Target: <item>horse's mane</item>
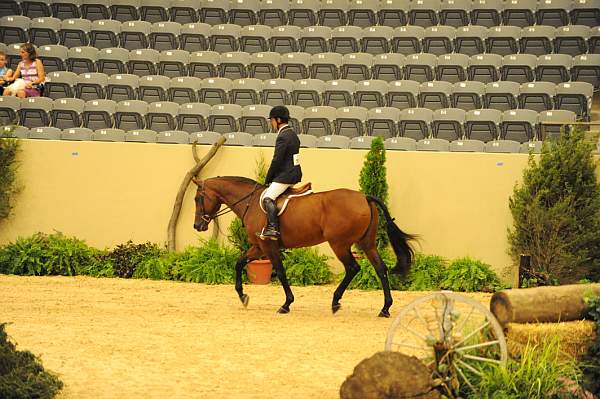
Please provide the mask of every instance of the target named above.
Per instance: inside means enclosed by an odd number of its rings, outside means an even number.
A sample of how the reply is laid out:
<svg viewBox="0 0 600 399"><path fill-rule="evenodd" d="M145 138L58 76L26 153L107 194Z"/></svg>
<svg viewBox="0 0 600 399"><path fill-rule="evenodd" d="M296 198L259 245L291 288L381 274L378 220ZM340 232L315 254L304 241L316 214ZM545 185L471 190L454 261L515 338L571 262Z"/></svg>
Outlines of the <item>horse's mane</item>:
<svg viewBox="0 0 600 399"><path fill-rule="evenodd" d="M258 183L254 180L246 177L240 176L219 176L215 178L222 179L224 179L230 181L248 184L249 185L256 185L259 187L264 186Z"/></svg>

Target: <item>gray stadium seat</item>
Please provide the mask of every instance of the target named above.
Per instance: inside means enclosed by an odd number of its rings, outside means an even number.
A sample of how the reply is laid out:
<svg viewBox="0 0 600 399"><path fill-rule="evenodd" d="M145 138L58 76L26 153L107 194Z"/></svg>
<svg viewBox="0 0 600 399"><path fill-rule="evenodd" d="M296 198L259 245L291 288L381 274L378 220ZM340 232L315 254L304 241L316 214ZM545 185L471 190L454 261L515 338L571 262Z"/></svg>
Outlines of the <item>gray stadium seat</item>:
<svg viewBox="0 0 600 399"><path fill-rule="evenodd" d="M354 26L367 27L377 25L377 16L379 9L379 1L375 0L351 0L349 4L349 9L347 12L348 24Z"/></svg>
<svg viewBox="0 0 600 399"><path fill-rule="evenodd" d="M155 0L144 0L141 5L139 11L141 20L147 21L151 23L154 23L162 21L167 21L169 18L169 9L172 2L171 1Z"/></svg>
<svg viewBox="0 0 600 399"><path fill-rule="evenodd" d="M129 58L129 51L123 48L104 48L99 51L97 57L97 71L111 75L112 74L122 74L126 73L126 65Z"/></svg>
<svg viewBox="0 0 600 399"><path fill-rule="evenodd" d="M357 136L359 137L355 137L351 138L350 143L350 148L353 149L370 149L372 141L376 138L375 137L369 136Z"/></svg>
<svg viewBox="0 0 600 399"><path fill-rule="evenodd" d="M139 79L138 95L138 99L148 102L161 101L165 101L167 98L167 93L169 89L171 80L168 77L159 75L147 75L149 76L144 76Z"/></svg>
<svg viewBox="0 0 600 399"><path fill-rule="evenodd" d="M245 52L229 52L221 54L219 68L219 76L224 77L231 79L241 79L247 77L247 72L246 67L250 62L250 54Z"/></svg>
<svg viewBox="0 0 600 399"><path fill-rule="evenodd" d="M516 26L495 26L488 29L488 33L486 41L486 51L489 53L495 53L503 56L511 54L516 54L518 51L518 45L521 35L521 28Z"/></svg>
<svg viewBox="0 0 600 399"><path fill-rule="evenodd" d="M286 0L263 0L260 6L260 10L258 10L258 20L261 25L271 26L272 27L284 25L287 23L287 16L290 6L290 2Z"/></svg>
<svg viewBox="0 0 600 399"><path fill-rule="evenodd" d="M435 71L436 75L436 79L454 83L461 81L465 81L467 77L467 70L470 59L466 54L456 54L446 54L438 56L437 65Z"/></svg>
<svg viewBox="0 0 600 399"><path fill-rule="evenodd" d="M274 147L276 142L277 137L277 133L260 133L255 135L254 135L252 139L252 145L258 147Z"/></svg>
<svg viewBox="0 0 600 399"><path fill-rule="evenodd" d="M397 136L398 133L397 128L397 123L400 118L400 109L393 107L379 107L377 108L373 108L368 111L367 120L367 129L368 135L381 137L385 139Z"/></svg>
<svg viewBox="0 0 600 399"><path fill-rule="evenodd" d="M22 100L21 103L21 107L18 112L20 117L20 124L31 129L39 127L49 126L50 122L49 114L52 109L53 100L46 97L30 97Z"/></svg>
<svg viewBox="0 0 600 399"><path fill-rule="evenodd" d="M133 100L137 98L137 93L139 85L139 77L131 74L113 74L108 79L108 83L106 87L106 98L116 101L129 100Z"/></svg>
<svg viewBox="0 0 600 399"><path fill-rule="evenodd" d="M474 0L470 14L470 20L473 25L479 25L489 27L497 26L501 24L500 14L504 7L504 0Z"/></svg>
<svg viewBox="0 0 600 399"><path fill-rule="evenodd" d="M57 71L49 73L46 75L44 95L53 99L69 97L74 97L74 87L78 76L75 73L66 71Z"/></svg>
<svg viewBox="0 0 600 399"><path fill-rule="evenodd" d="M0 17L0 42L7 44L20 44L28 40L28 35L27 33L31 23L30 17L17 15L13 15L9 16Z"/></svg>
<svg viewBox="0 0 600 399"><path fill-rule="evenodd" d="M370 72L373 62L373 56L365 53L351 53L343 55L342 64L340 70L342 79L349 79L358 82L358 81L370 79Z"/></svg>
<svg viewBox="0 0 600 399"><path fill-rule="evenodd" d="M89 44L89 33L91 29L91 21L78 18L66 19L62 20L59 32L60 42L63 45L67 47L86 46Z"/></svg>
<svg viewBox="0 0 600 399"><path fill-rule="evenodd" d="M229 51L238 51L238 42L241 31L241 26L234 24L220 24L211 26L209 41L210 50L219 52L221 53Z"/></svg>
<svg viewBox="0 0 600 399"><path fill-rule="evenodd" d="M491 108L503 111L517 108L517 99L520 88L520 84L516 82L500 81L486 84L484 98L484 104L485 108Z"/></svg>
<svg viewBox="0 0 600 399"><path fill-rule="evenodd" d="M450 152L484 152L485 147L485 143L481 141L477 140L464 139L455 140L450 142L449 149Z"/></svg>
<svg viewBox="0 0 600 399"><path fill-rule="evenodd" d="M262 80L273 79L277 78L281 60L281 56L279 53L271 52L259 52L251 54L250 61L248 68L248 73L249 77L260 79Z"/></svg>
<svg viewBox="0 0 600 399"><path fill-rule="evenodd" d="M205 23L195 22L191 22L182 25L181 27L179 39L180 48L189 52L204 51L208 50L209 46L209 37L211 34L211 26Z"/></svg>
<svg viewBox="0 0 600 399"><path fill-rule="evenodd" d="M44 68L46 72L61 71L66 69L65 67L66 61L68 57L68 50L65 46L59 45L44 45L37 48L38 58L44 63Z"/></svg>
<svg viewBox="0 0 600 399"><path fill-rule="evenodd" d="M463 127L466 117L466 113L464 110L456 108L447 108L434 111L432 125L433 135L435 138L439 138L451 141L463 138L464 134L463 131Z"/></svg>
<svg viewBox="0 0 600 399"><path fill-rule="evenodd" d="M127 21L138 20L139 16L138 10L141 5L141 0L110 0L110 9L111 15L113 20L117 20L121 22Z"/></svg>
<svg viewBox="0 0 600 399"><path fill-rule="evenodd" d="M495 141L490 141L485 144L485 152L492 153L520 153L521 144L517 141L509 140L493 140Z"/></svg>
<svg viewBox="0 0 600 399"><path fill-rule="evenodd" d="M179 104L167 101L159 101L148 104L147 112L145 116L146 120L145 128L160 132L174 130L177 126L177 118L179 111Z"/></svg>
<svg viewBox="0 0 600 399"><path fill-rule="evenodd" d="M290 104L290 98L289 94L293 91L294 83L291 79L270 79L263 81L263 84L261 94L263 104L267 104L272 106L284 104Z"/></svg>
<svg viewBox="0 0 600 399"><path fill-rule="evenodd" d="M25 139L29 137L29 135L30 129L27 128L23 126L8 125L0 127L0 134L4 136L5 137L11 137Z"/></svg>
<svg viewBox="0 0 600 399"><path fill-rule="evenodd" d="M324 136L317 138L317 142L316 146L317 148L340 149L348 149L350 144L350 139L344 136L328 135L329 136Z"/></svg>
<svg viewBox="0 0 600 399"><path fill-rule="evenodd" d="M269 42L270 47L270 51L282 53L297 52L299 49L299 44L298 42L302 34L302 31L300 27L287 25L272 28L271 35Z"/></svg>
<svg viewBox="0 0 600 399"><path fill-rule="evenodd" d="M83 114L85 102L83 100L74 98L62 98L54 101L51 113L52 126L62 129L66 129L80 127L82 123L81 115Z"/></svg>
<svg viewBox="0 0 600 399"><path fill-rule="evenodd" d="M342 62L342 55L337 53L320 53L311 55L310 78L323 80L324 81L339 79L339 67Z"/></svg>
<svg viewBox="0 0 600 399"><path fill-rule="evenodd" d="M169 131L158 132L156 142L158 143L171 144L188 144L190 136L189 133L182 131L176 131L173 130Z"/></svg>
<svg viewBox="0 0 600 399"><path fill-rule="evenodd" d="M451 106L455 108L460 108L466 111L483 108L483 97L485 93L485 84L477 81L468 81L466 82L458 82L453 85L451 97Z"/></svg>
<svg viewBox="0 0 600 399"><path fill-rule="evenodd" d="M336 118L336 109L329 106L313 106L305 109L302 119L302 131L306 134L310 134L317 137L327 136L333 134L333 124Z"/></svg>
<svg viewBox="0 0 600 399"><path fill-rule="evenodd" d="M539 113L538 117L540 137L542 140L548 137L552 137L556 138L560 136L561 130L568 130L569 128L568 122L576 122L577 115L574 112L566 110L547 110ZM550 124L552 123L560 123L565 125Z"/></svg>
<svg viewBox="0 0 600 399"><path fill-rule="evenodd" d="M472 6L472 2L468 0L442 0L439 15L440 21L440 25L444 25L456 27L456 28L466 26L469 24L469 16Z"/></svg>
<svg viewBox="0 0 600 399"><path fill-rule="evenodd" d="M145 21L128 21L122 23L121 30L121 46L129 50L148 48L149 40L148 38L151 32L152 24Z"/></svg>
<svg viewBox="0 0 600 399"><path fill-rule="evenodd" d="M407 137L393 137L385 140L384 145L387 150L393 150L412 151L416 151L416 145L417 143L415 139Z"/></svg>
<svg viewBox="0 0 600 399"><path fill-rule="evenodd" d="M600 25L600 3L596 0L575 0L572 5L570 12L571 23L585 25L591 27Z"/></svg>
<svg viewBox="0 0 600 399"><path fill-rule="evenodd" d="M387 106L394 107L402 109L407 108L413 108L417 106L417 100L420 88L420 83L412 80L397 80L389 83L387 95Z"/></svg>
<svg viewBox="0 0 600 399"><path fill-rule="evenodd" d="M394 29L388 26L368 26L363 29L363 33L361 41L361 51L375 55L390 52L390 46L394 33Z"/></svg>
<svg viewBox="0 0 600 399"><path fill-rule="evenodd" d="M434 72L437 65L437 58L434 54L422 53L417 54L411 54L406 57L404 68L404 75L405 79L414 80L420 82L425 82L434 80Z"/></svg>
<svg viewBox="0 0 600 399"><path fill-rule="evenodd" d="M439 56L445 54L453 52L453 45L456 35L456 30L454 27L446 26L433 26L425 29L424 36L422 40L423 51L427 53L431 53Z"/></svg>
<svg viewBox="0 0 600 399"><path fill-rule="evenodd" d="M556 86L556 93L554 99L555 109L561 109L570 110L576 113L580 117L588 120L591 114L592 99L593 93L593 85L586 82L564 82L566 83L561 83Z"/></svg>
<svg viewBox="0 0 600 399"><path fill-rule="evenodd" d="M411 25L415 25L425 27L435 26L438 25L438 13L440 10L440 2L436 0L418 0L409 3L410 7L408 14L408 23Z"/></svg>
<svg viewBox="0 0 600 399"><path fill-rule="evenodd" d="M157 132L147 129L136 129L125 132L125 141L128 142L154 143L156 142L157 136Z"/></svg>
<svg viewBox="0 0 600 399"><path fill-rule="evenodd" d="M335 129L335 134L345 136L350 138L358 136L363 136L365 133L365 124L367 119L368 111L366 108L357 106L352 106L348 107L344 107L336 109L334 125Z"/></svg>
<svg viewBox="0 0 600 399"><path fill-rule="evenodd" d="M199 18L198 11L202 12L201 8L201 4L200 0L172 0L169 10L170 18L171 21L180 23L181 24L193 23L198 22ZM209 4L203 4L206 8L211 2L205 2Z"/></svg>
<svg viewBox="0 0 600 399"><path fill-rule="evenodd" d="M521 83L532 82L535 77L534 73L537 63L537 56L530 54L514 54L510 55L503 56L501 71L501 79Z"/></svg>
<svg viewBox="0 0 600 399"><path fill-rule="evenodd" d="M205 130L208 124L207 121L210 115L211 107L210 105L203 103L199 103L186 103L180 105L177 119L178 121L178 125L177 129L191 133Z"/></svg>
<svg viewBox="0 0 600 399"><path fill-rule="evenodd" d="M254 104L252 105L247 105L242 108L242 115L239 121L241 131L253 134L260 134L270 132L271 127L267 118L272 107L264 104Z"/></svg>
<svg viewBox="0 0 600 399"><path fill-rule="evenodd" d="M567 26L563 26L556 29L556 34L554 46L555 53L566 54L573 56L587 53L587 41L591 35L591 31L590 27L581 25L571 25Z"/></svg>
<svg viewBox="0 0 600 399"><path fill-rule="evenodd" d="M148 106L146 102L135 100L125 100L117 103L117 106L115 114L115 127L124 130L129 130L144 129L145 127L144 121Z"/></svg>
<svg viewBox="0 0 600 399"><path fill-rule="evenodd" d="M15 96L0 96L0 126L3 126L12 124L16 124L18 118L17 116L21 106L21 99Z"/></svg>
<svg viewBox="0 0 600 399"><path fill-rule="evenodd" d="M300 51L312 54L324 53L329 51L329 42L331 38L331 28L326 26L310 26L302 29L301 37L299 39L299 47Z"/></svg>
<svg viewBox="0 0 600 399"><path fill-rule="evenodd" d="M188 71L190 76L200 78L202 79L212 77L217 77L218 73L217 67L220 61L220 54L214 51L198 51L190 54L190 62L188 66Z"/></svg>
<svg viewBox="0 0 600 399"><path fill-rule="evenodd" d="M122 129L110 128L108 129L103 129L95 130L92 136L92 140L95 141L120 142L125 141L125 133Z"/></svg>
<svg viewBox="0 0 600 399"><path fill-rule="evenodd" d="M483 26L470 25L472 26L464 26L457 28L455 42L455 51L469 56L484 53L485 49L485 41L487 38L488 29Z"/></svg>
<svg viewBox="0 0 600 399"><path fill-rule="evenodd" d="M291 0L288 13L288 24L301 27L312 26L316 25L317 21L317 14L320 8L321 2L316 0Z"/></svg>
<svg viewBox="0 0 600 399"><path fill-rule="evenodd" d="M197 142L198 144L211 145L215 143L222 135L220 133L208 131L201 131L199 132L195 132L190 135L190 143Z"/></svg>
<svg viewBox="0 0 600 399"><path fill-rule="evenodd" d="M208 119L208 126L209 130L221 133L234 132L238 131L237 121L242 117L242 107L235 104L218 104L212 106L210 115Z"/></svg>
<svg viewBox="0 0 600 399"><path fill-rule="evenodd" d="M521 85L518 98L519 104L519 108L530 109L539 112L552 109L553 107L553 98L555 94L556 87L554 83L550 82L532 82L530 83L526 83Z"/></svg>
<svg viewBox="0 0 600 399"><path fill-rule="evenodd" d="M253 78L236 79L232 83L232 88L229 93L229 98L231 103L243 106L253 104L258 104L260 99L260 93L262 89L263 83L261 80Z"/></svg>
<svg viewBox="0 0 600 399"><path fill-rule="evenodd" d="M88 141L92 139L93 131L90 129L82 127L78 127L76 128L72 128L63 130L60 137L61 140L76 141Z"/></svg>
<svg viewBox="0 0 600 399"><path fill-rule="evenodd" d="M329 45L331 51L342 54L357 53L360 49L360 44L363 33L363 29L357 26L339 26L331 30L331 37Z"/></svg>
<svg viewBox="0 0 600 399"><path fill-rule="evenodd" d="M553 44L556 33L556 29L551 26L529 26L522 29L521 38L519 44L521 54L522 53L534 54L538 56L553 53Z"/></svg>
<svg viewBox="0 0 600 399"><path fill-rule="evenodd" d="M571 80L585 82L592 84L596 89L600 87L600 54L589 54L585 55L580 55L573 58L573 65L571 68Z"/></svg>
<svg viewBox="0 0 600 399"><path fill-rule="evenodd" d="M81 13L82 18L87 19L92 21L104 19L109 19L110 15L109 8L110 2L97 0L82 0L82 3L80 7Z"/></svg>
<svg viewBox="0 0 600 399"><path fill-rule="evenodd" d="M357 83L355 88L354 97L355 99L354 104L362 107L369 108L382 107L386 105L386 96L388 93L389 83L382 80L364 80Z"/></svg>
<svg viewBox="0 0 600 399"><path fill-rule="evenodd" d="M171 79L168 94L168 99L179 104L182 104L190 102L194 102L198 100L198 93L202 88L203 82L200 78L194 77L187 77L175 77ZM217 78L209 78L212 79L219 79Z"/></svg>
<svg viewBox="0 0 600 399"><path fill-rule="evenodd" d="M502 16L503 24L523 27L534 25L535 21L534 15L538 2L537 0L510 0L505 2L503 11L502 12Z"/></svg>
<svg viewBox="0 0 600 399"><path fill-rule="evenodd" d="M564 54L550 54L546 55L543 55L538 58L536 69L536 80L557 83L565 82L570 80L570 76L569 72L572 66L573 59L571 56Z"/></svg>
<svg viewBox="0 0 600 399"><path fill-rule="evenodd" d="M497 139L499 134L499 128L502 118L502 112L496 109L480 109L476 110L472 110L467 112L465 119L465 125L466 137L469 139L487 142Z"/></svg>
<svg viewBox="0 0 600 399"><path fill-rule="evenodd" d="M117 104L114 100L97 99L88 101L84 104L83 121L83 126L92 130L95 130L112 128L114 124L113 116L116 112Z"/></svg>
<svg viewBox="0 0 600 399"><path fill-rule="evenodd" d="M83 73L76 76L75 89L75 96L85 101L105 98L105 88L108 84L108 75L101 73Z"/></svg>
<svg viewBox="0 0 600 399"><path fill-rule="evenodd" d="M569 24L569 16L568 14L571 8L572 2L571 0L547 0L539 2L538 1L536 13L536 21L538 25L543 25L555 27L565 26Z"/></svg>
<svg viewBox="0 0 600 399"><path fill-rule="evenodd" d="M279 67L280 72L279 75L282 78L290 79L294 80L305 79L309 78L309 71L311 58L310 54L301 52L297 53L291 52L282 55Z"/></svg>
<svg viewBox="0 0 600 399"><path fill-rule="evenodd" d="M201 88L198 95L198 100L212 105L228 103L228 94L232 88L232 80L225 78L218 77L216 78L207 78L202 80L201 84Z"/></svg>
<svg viewBox="0 0 600 399"><path fill-rule="evenodd" d="M236 24L241 26L254 25L258 23L258 19L256 13L260 8L260 4L259 0L236 0L235 2L231 2L229 8L228 15L230 23Z"/></svg>
<svg viewBox="0 0 600 399"><path fill-rule="evenodd" d="M500 125L501 131L501 138L505 140L513 140L522 143L532 140L535 136L538 115L537 111L522 109L512 110L504 111L502 115L502 121Z"/></svg>
<svg viewBox="0 0 600 399"><path fill-rule="evenodd" d="M150 48L160 51L171 50L177 49L179 45L178 39L181 34L182 27L179 23L166 21L160 21L152 24L150 28L150 32L148 36Z"/></svg>
<svg viewBox="0 0 600 399"><path fill-rule="evenodd" d="M225 143L226 145L235 146L252 146L253 137L251 134L242 132L233 132L229 133L222 134L224 135L227 141Z"/></svg>
<svg viewBox="0 0 600 399"><path fill-rule="evenodd" d="M318 21L318 25L333 27L348 25L346 16L349 6L349 0L325 0L321 2L321 8L317 11Z"/></svg>
<svg viewBox="0 0 600 399"><path fill-rule="evenodd" d="M29 41L37 46L58 44L59 40L59 36L58 32L61 27L61 22L59 19L51 17L39 17L31 20L29 31Z"/></svg>
<svg viewBox="0 0 600 399"><path fill-rule="evenodd" d="M321 105L321 99L324 88L324 82L317 79L302 79L294 82L293 89L291 94L292 98L292 104L305 107Z"/></svg>
<svg viewBox="0 0 600 399"><path fill-rule="evenodd" d="M304 148L312 148L316 147L317 143L317 139L315 136L308 134L298 134L298 137L300 141L300 146Z"/></svg>
<svg viewBox="0 0 600 399"><path fill-rule="evenodd" d="M451 83L444 81L434 81L432 82L425 82L421 84L418 97L418 101L419 107L424 107L433 110L444 108L448 108L450 104L450 97L453 87Z"/></svg>
<svg viewBox="0 0 600 399"><path fill-rule="evenodd" d="M384 0L380 2L378 14L379 25L389 26L394 28L406 25L407 23L406 12L408 9L405 2L400 2L392 0Z"/></svg>
<svg viewBox="0 0 600 399"><path fill-rule="evenodd" d="M127 63L127 68L129 73L141 76L154 75L158 73L157 66L159 59L159 51L152 49L139 49L130 51L129 59Z"/></svg>
<svg viewBox="0 0 600 399"><path fill-rule="evenodd" d="M336 80L332 80L325 82L323 93L323 105L326 105L334 107L338 107L349 106L354 104L353 98L356 87L356 82L346 79L340 79Z"/></svg>
<svg viewBox="0 0 600 399"><path fill-rule="evenodd" d="M90 45L99 49L112 48L119 46L119 39L121 32L122 24L117 21L105 19L99 19L101 20L96 20L91 23L90 32Z"/></svg>
<svg viewBox="0 0 600 399"><path fill-rule="evenodd" d="M388 54L381 54L377 55L373 58L372 75L373 79L380 79L389 82L402 79L402 69L405 62L405 56L401 54L390 53Z"/></svg>
<svg viewBox="0 0 600 399"><path fill-rule="evenodd" d="M425 29L420 26L402 26L394 29L394 32L391 44L394 53L400 53L406 55L408 55L421 52L422 47L421 42L425 35Z"/></svg>
<svg viewBox="0 0 600 399"><path fill-rule="evenodd" d="M249 25L242 28L240 32L240 50L245 52L252 53L263 52L268 51L269 40L271 36L272 30L269 26L257 25ZM275 0L267 0L271 2Z"/></svg>
<svg viewBox="0 0 600 399"><path fill-rule="evenodd" d="M430 127L433 120L433 111L425 108L408 108L402 110L400 115L399 124L400 136L407 137L419 140L430 136Z"/></svg>
<svg viewBox="0 0 600 399"><path fill-rule="evenodd" d="M426 138L418 141L416 147L417 151L449 151L449 147L450 143L447 140L438 138Z"/></svg>
<svg viewBox="0 0 600 399"><path fill-rule="evenodd" d="M475 80L484 83L488 83L498 81L500 77L500 69L502 65L502 57L497 54L480 54L471 56L468 69L468 80Z"/></svg>
<svg viewBox="0 0 600 399"><path fill-rule="evenodd" d="M84 73L91 73L96 71L96 64L99 52L99 50L93 47L85 46L87 47L76 47L68 49L67 69L72 72L79 74Z"/></svg>
<svg viewBox="0 0 600 399"><path fill-rule="evenodd" d="M61 133L61 129L54 127L43 126L41 127L32 128L29 133L28 138L31 139L54 140L60 140Z"/></svg>
<svg viewBox="0 0 600 399"><path fill-rule="evenodd" d="M537 154L541 153L542 146L543 142L541 141L528 141L530 142L523 143L521 144L520 151L522 153L530 153Z"/></svg>

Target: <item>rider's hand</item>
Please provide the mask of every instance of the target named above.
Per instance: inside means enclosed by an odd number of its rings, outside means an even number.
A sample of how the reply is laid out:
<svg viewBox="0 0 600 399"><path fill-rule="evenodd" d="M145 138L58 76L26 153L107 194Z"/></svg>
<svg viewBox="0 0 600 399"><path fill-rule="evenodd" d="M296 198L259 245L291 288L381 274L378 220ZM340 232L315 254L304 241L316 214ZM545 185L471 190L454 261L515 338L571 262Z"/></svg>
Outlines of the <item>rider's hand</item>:
<svg viewBox="0 0 600 399"><path fill-rule="evenodd" d="M31 82L27 82L26 84L26 88L32 88L32 83Z"/></svg>

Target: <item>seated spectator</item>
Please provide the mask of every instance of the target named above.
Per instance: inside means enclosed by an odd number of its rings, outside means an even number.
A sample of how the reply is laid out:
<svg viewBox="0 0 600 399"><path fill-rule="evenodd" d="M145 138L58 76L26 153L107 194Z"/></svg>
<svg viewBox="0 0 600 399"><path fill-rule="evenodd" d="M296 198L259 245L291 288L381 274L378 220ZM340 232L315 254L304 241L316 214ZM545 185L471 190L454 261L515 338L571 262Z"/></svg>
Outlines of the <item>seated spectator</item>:
<svg viewBox="0 0 600 399"><path fill-rule="evenodd" d="M0 87L4 87L7 84L13 73L12 69L9 68L6 64L6 55L4 52L0 51Z"/></svg>
<svg viewBox="0 0 600 399"><path fill-rule="evenodd" d="M15 72L8 80L11 84L5 89L3 95L8 96L17 96L21 98L30 97L41 97L42 85L45 80L45 72L42 62L37 57L35 47L30 43L26 43L21 46L20 55L22 59L19 63Z"/></svg>

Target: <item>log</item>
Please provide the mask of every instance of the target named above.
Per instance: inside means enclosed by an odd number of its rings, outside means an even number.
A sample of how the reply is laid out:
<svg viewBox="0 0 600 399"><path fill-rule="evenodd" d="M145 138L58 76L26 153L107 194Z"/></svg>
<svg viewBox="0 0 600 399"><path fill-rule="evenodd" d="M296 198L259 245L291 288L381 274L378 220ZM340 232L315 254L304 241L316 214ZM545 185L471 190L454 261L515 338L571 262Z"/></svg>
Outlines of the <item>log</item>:
<svg viewBox="0 0 600 399"><path fill-rule="evenodd" d="M226 140L224 136L221 136L213 145L207 154L201 159L199 157L196 152L196 143L193 144L192 149L192 153L196 163L196 165L186 173L177 193L173 209L168 226L168 238L167 247L170 252L176 251L176 228L183 201L185 193L191 181L212 158L216 153L219 148L223 145Z"/></svg>
<svg viewBox="0 0 600 399"><path fill-rule="evenodd" d="M592 294L600 296L600 284L575 284L573 285L549 286L532 288L503 290L494 294L491 299L490 306L491 311L502 325L509 323L560 322L584 319L587 313L587 307L584 301L585 295Z"/></svg>

